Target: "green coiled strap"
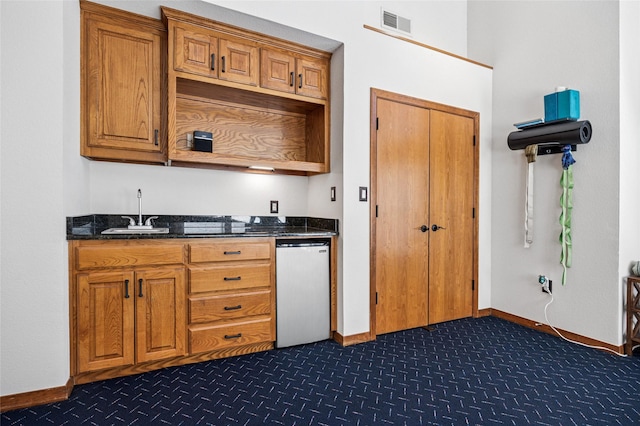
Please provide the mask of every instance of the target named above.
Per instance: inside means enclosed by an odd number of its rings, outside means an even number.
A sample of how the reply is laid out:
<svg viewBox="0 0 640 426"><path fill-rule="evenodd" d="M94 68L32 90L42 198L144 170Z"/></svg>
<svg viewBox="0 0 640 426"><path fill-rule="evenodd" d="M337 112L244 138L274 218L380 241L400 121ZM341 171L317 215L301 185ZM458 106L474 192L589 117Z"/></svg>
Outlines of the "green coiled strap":
<svg viewBox="0 0 640 426"><path fill-rule="evenodd" d="M571 222L573 204L572 203L572 194L574 186L572 164L576 161L571 158L571 160L563 161L563 170L560 182L562 189L562 194L560 199L561 209L561 214L559 220L562 230L559 238L562 248L560 262L563 267L562 284L564 286L566 282L567 268L571 268L572 260ZM571 155L569 150L569 156Z"/></svg>

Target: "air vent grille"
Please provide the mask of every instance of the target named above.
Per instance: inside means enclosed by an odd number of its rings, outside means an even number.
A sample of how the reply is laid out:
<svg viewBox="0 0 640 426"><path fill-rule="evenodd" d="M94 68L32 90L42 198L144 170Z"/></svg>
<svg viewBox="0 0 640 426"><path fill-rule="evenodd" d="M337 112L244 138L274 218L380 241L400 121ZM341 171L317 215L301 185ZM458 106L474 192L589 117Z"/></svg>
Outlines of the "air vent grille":
<svg viewBox="0 0 640 426"><path fill-rule="evenodd" d="M411 23L410 19L405 18L387 10L381 9L381 18L382 26L385 27L408 34L411 34Z"/></svg>

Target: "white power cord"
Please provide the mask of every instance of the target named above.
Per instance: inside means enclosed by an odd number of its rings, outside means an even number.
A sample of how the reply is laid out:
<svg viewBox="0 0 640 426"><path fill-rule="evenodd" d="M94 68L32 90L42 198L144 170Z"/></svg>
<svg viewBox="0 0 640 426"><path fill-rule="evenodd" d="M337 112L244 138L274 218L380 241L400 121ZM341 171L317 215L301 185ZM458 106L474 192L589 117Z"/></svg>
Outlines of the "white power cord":
<svg viewBox="0 0 640 426"><path fill-rule="evenodd" d="M549 293L551 300L545 305L544 310L545 319L549 327L555 331L558 335L560 337L566 341L582 346L590 348L604 350L612 353L618 356L627 357L627 354L621 354L610 349L605 347L589 345L569 339L562 335L550 322L548 318L547 310L549 306L554 302L553 293Z"/></svg>

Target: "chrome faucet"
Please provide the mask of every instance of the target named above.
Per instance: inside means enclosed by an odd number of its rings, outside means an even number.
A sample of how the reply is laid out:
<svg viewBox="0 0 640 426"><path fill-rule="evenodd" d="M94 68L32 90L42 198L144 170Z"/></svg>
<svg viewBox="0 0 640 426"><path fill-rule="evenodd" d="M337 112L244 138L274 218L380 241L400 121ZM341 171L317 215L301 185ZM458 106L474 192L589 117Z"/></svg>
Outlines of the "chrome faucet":
<svg viewBox="0 0 640 426"><path fill-rule="evenodd" d="M138 189L137 193L138 203L138 226L142 226L143 225L142 220L142 194L141 189Z"/></svg>
<svg viewBox="0 0 640 426"><path fill-rule="evenodd" d="M138 189L137 195L138 201L138 223L136 224L135 220L130 216L123 216L121 217L129 220L128 229L139 229L137 230L146 229L152 229L153 227L152 220L158 218L158 216L152 216L146 219L143 225L142 214L142 194L141 189Z"/></svg>

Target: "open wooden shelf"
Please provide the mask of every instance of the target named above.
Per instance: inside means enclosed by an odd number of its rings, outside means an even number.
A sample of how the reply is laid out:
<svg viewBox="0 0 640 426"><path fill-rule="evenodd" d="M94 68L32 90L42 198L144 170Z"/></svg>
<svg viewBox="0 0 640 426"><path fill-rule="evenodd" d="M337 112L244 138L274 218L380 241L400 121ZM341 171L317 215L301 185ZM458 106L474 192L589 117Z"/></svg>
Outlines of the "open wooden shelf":
<svg viewBox="0 0 640 426"><path fill-rule="evenodd" d="M309 102L258 92L182 78L176 78L175 125L175 140L169 142L169 160L241 167L257 166L272 167L277 170L322 173L327 172L326 126L326 106L324 102ZM213 153L192 151L187 142L188 136L196 130L211 132L213 136Z"/></svg>

